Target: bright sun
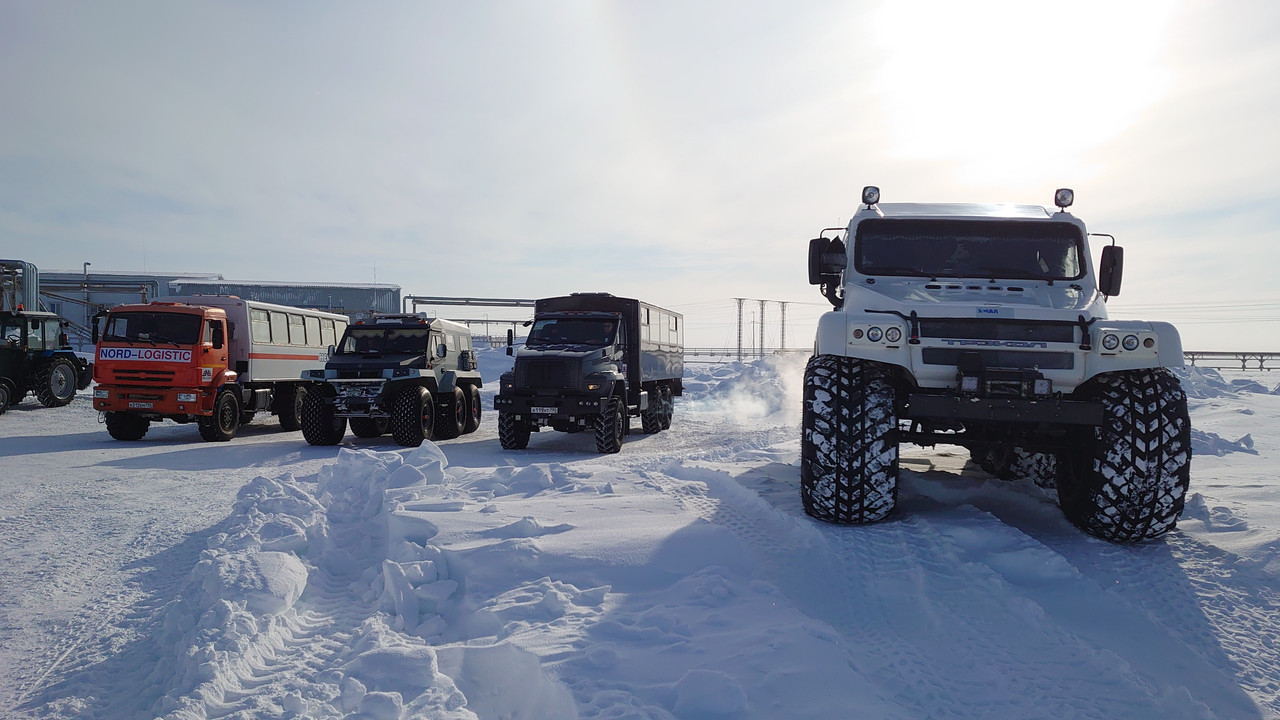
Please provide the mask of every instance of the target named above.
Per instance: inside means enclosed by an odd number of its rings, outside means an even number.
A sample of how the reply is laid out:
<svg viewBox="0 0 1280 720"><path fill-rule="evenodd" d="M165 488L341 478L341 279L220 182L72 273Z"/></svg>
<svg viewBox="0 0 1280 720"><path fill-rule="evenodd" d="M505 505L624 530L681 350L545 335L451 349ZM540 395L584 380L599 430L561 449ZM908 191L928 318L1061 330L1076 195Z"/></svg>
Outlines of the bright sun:
<svg viewBox="0 0 1280 720"><path fill-rule="evenodd" d="M890 144L886 152L896 158L954 161L958 180L970 184L1001 184L1050 177L1084 178L1098 172L1090 152L1121 133L1168 91L1172 74L1162 63L1163 35L1173 3L1088 1L1062 4L1018 1L926 2L889 2L876 16L876 41L885 60L876 86L886 105Z"/></svg>

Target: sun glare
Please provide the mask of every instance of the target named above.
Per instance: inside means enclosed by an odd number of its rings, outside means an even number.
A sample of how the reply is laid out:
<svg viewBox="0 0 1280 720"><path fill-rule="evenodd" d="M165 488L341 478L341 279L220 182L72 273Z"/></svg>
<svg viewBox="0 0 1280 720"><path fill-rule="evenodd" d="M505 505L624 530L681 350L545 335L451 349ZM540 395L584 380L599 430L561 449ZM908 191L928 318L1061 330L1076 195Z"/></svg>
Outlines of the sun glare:
<svg viewBox="0 0 1280 720"><path fill-rule="evenodd" d="M1171 73L1163 64L1163 37L1173 4L1165 2L1082 2L1072 3L968 2L889 2L875 17L875 40L885 61L878 74L877 91L883 99L890 142L887 152L892 158L954 162L956 179L967 184L986 185L1093 176L1101 169L1091 152L1133 125L1142 113L1165 94L1171 83Z"/></svg>

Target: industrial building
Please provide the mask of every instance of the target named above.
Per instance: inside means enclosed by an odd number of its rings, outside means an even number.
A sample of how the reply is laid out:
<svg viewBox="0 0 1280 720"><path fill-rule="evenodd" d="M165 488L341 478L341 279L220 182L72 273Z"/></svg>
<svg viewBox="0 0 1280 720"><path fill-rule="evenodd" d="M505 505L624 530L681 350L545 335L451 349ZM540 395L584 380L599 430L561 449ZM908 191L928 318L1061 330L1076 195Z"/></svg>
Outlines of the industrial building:
<svg viewBox="0 0 1280 720"><path fill-rule="evenodd" d="M45 307L71 323L70 333L73 344L89 346L91 321L94 313L125 303L149 302L177 296L204 295L234 295L247 299L297 307L327 310L345 314L354 319L372 312L400 312L401 290L399 284L303 283L228 280L218 273L145 273L114 271L94 271L89 263L85 263L81 272L39 271L40 292Z"/></svg>

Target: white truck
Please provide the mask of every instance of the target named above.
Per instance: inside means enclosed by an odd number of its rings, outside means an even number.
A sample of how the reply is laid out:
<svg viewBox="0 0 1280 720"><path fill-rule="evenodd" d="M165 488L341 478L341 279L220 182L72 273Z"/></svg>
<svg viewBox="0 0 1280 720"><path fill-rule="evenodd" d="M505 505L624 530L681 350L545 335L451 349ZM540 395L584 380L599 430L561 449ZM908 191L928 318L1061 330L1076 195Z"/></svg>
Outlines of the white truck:
<svg viewBox="0 0 1280 720"><path fill-rule="evenodd" d="M120 440L139 440L147 433L150 423L170 419L180 423L196 421L204 440L227 441L259 411L275 413L283 430L298 430L300 410L309 385L300 379L305 369L323 366L349 321L345 315L252 301L233 296L196 295L114 307L106 314L100 337L95 321L94 408L102 412L110 436Z"/></svg>
<svg viewBox="0 0 1280 720"><path fill-rule="evenodd" d="M1119 293L1124 253L1111 236L1092 234L1069 211L1074 193L1067 188L1055 192L1056 213L1035 205L879 203L879 188L866 187L859 208L846 228L828 228L809 244L809 279L834 306L820 318L813 353L805 372L800 493L807 514L838 524L872 522L888 516L898 499L898 443L961 445L984 468L1003 479L1026 474L1043 486L1056 487L1059 505L1068 519L1087 532L1115 542L1156 538L1173 528L1183 508L1190 475L1190 426L1185 393L1170 369L1184 365L1178 331L1169 323L1108 320L1105 299ZM1089 247L1090 237L1109 238L1095 270Z"/></svg>

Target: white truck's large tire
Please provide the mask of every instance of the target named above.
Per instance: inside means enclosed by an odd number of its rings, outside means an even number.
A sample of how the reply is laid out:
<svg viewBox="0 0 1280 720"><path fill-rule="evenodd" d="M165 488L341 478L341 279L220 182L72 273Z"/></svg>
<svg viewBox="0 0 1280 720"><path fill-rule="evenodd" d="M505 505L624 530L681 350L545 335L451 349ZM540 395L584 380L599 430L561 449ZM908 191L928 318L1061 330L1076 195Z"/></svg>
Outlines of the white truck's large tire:
<svg viewBox="0 0 1280 720"><path fill-rule="evenodd" d="M820 520L844 524L873 522L885 518L895 506L898 492L898 449L895 395L885 367L878 363L828 355L811 357L805 371L801 455L801 496L806 513Z"/></svg>
<svg viewBox="0 0 1280 720"><path fill-rule="evenodd" d="M1190 425L1186 396L1178 380L1167 369L1157 368L1109 373L1092 379L1081 395L1102 401L1104 408L1104 424L1077 434L1076 448L1062 454L1059 465L1058 482L1059 503L1066 517L1086 532L1110 541L1129 542L1159 537L1173 528L1183 509L1188 486L1191 454Z"/></svg>
<svg viewBox="0 0 1280 720"><path fill-rule="evenodd" d="M326 395L321 390L303 391L297 418L305 440L312 446L329 446L338 444L345 434L347 427L347 418L335 417L333 404L326 402ZM284 415L281 415L283 425Z"/></svg>
<svg viewBox="0 0 1280 720"><path fill-rule="evenodd" d="M405 447L418 447L425 440L432 436L436 412L431 393L426 388L414 386L400 391L393 400L390 425L392 436L399 445Z"/></svg>

